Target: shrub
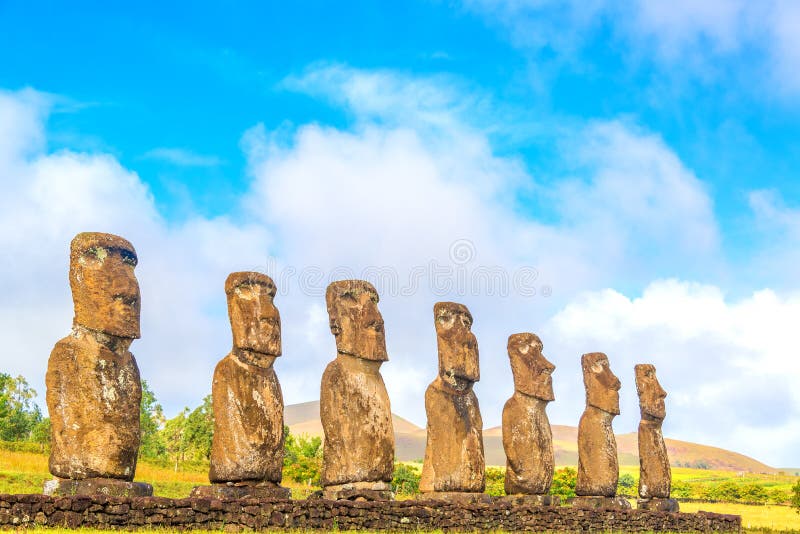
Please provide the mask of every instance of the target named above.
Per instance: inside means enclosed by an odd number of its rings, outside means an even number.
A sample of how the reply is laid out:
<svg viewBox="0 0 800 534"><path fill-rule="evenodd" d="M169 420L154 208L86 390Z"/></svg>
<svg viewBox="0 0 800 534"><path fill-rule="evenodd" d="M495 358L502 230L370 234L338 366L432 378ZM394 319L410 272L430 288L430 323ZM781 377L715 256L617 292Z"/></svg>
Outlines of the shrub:
<svg viewBox="0 0 800 534"><path fill-rule="evenodd" d="M769 497L766 489L761 485L753 483L749 483L739 488L740 499L741 501L751 503L766 504Z"/></svg>
<svg viewBox="0 0 800 534"><path fill-rule="evenodd" d="M671 493L672 497L677 498L692 498L694 493L692 487L689 483L681 481L673 481L671 487Z"/></svg>
<svg viewBox="0 0 800 534"><path fill-rule="evenodd" d="M790 505L795 508L798 513L800 513L800 480L792 488L792 494L790 498Z"/></svg>
<svg viewBox="0 0 800 534"><path fill-rule="evenodd" d="M413 468L401 463L395 463L392 482L391 483L392 489L396 494L403 495L414 495L419 493L419 488L420 476Z"/></svg>
<svg viewBox="0 0 800 534"><path fill-rule="evenodd" d="M740 486L733 482L729 481L725 481L715 486L712 486L709 491L709 498L713 500L717 500L731 502L735 502L741 500L741 491Z"/></svg>
<svg viewBox="0 0 800 534"><path fill-rule="evenodd" d="M485 491L488 494L494 496L500 496L505 495L504 483L505 479L505 468L490 467L486 468L485 475L486 484Z"/></svg>
<svg viewBox="0 0 800 534"><path fill-rule="evenodd" d="M568 467L563 467L555 471L552 486L551 484L550 494L559 496L564 499L575 497L575 490L577 479L577 472L574 468Z"/></svg>
<svg viewBox="0 0 800 534"><path fill-rule="evenodd" d="M772 489L768 490L768 499L770 503L777 504L787 504L790 500L790 490L784 490L777 488Z"/></svg>
<svg viewBox="0 0 800 534"><path fill-rule="evenodd" d="M618 494L626 496L631 496L635 494L635 490L634 489L637 485L637 481L635 477L629 473L625 473L619 477L618 482Z"/></svg>

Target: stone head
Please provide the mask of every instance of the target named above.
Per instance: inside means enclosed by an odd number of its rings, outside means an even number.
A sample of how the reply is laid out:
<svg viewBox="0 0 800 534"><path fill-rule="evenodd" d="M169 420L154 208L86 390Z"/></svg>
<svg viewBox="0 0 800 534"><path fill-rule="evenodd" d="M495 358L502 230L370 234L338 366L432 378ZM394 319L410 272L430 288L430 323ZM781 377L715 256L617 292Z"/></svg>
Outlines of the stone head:
<svg viewBox="0 0 800 534"><path fill-rule="evenodd" d="M620 414L619 403L619 391L621 387L620 380L611 372L609 361L606 355L600 352L584 354L582 358L582 368L586 393L587 405L592 406L606 412L616 415Z"/></svg>
<svg viewBox="0 0 800 534"><path fill-rule="evenodd" d="M547 401L554 401L554 395L552 383L552 376L555 366L544 357L542 353L543 345L539 337L532 333L519 333L509 336L507 345L515 387L518 392Z"/></svg>
<svg viewBox="0 0 800 534"><path fill-rule="evenodd" d="M343 280L331 283L326 290L326 301L331 331L335 338L338 353L373 361L388 361L385 341L384 322L378 307L379 295L371 283L361 280Z"/></svg>
<svg viewBox="0 0 800 534"><path fill-rule="evenodd" d="M437 336L439 363L439 375L446 381L454 386L465 386L477 382L480 378L478 345L476 338L471 329L473 318L467 307L461 304L452 302L439 302L434 305L435 328Z"/></svg>
<svg viewBox="0 0 800 534"><path fill-rule="evenodd" d="M70 265L69 278L74 304L74 323L88 329L123 338L136 339L140 337L140 311L141 303L139 285L133 270L139 261L133 245L123 238L112 234L88 232L77 234L70 244Z"/></svg>
<svg viewBox="0 0 800 534"><path fill-rule="evenodd" d="M265 274L254 272L234 272L229 275L225 283L225 291L227 296L228 310L233 336L233 347L239 349L276 357L281 355L281 331L280 314L274 303L276 287L272 279Z"/></svg>
<svg viewBox="0 0 800 534"><path fill-rule="evenodd" d="M641 415L644 419L662 420L666 417L665 400L667 394L658 381L656 375L656 370L654 366L650 364L639 364L635 366L635 375L637 394L638 392Z"/></svg>

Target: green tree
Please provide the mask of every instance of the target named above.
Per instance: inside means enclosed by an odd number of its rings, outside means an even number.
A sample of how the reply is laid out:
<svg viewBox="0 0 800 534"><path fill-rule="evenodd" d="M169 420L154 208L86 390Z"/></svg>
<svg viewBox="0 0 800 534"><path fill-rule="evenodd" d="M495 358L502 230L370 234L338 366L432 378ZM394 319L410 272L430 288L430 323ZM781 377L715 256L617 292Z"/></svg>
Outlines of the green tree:
<svg viewBox="0 0 800 534"><path fill-rule="evenodd" d="M188 408L184 408L178 415L171 419L167 420L161 433L164 443L167 456L173 462L175 471L177 472L181 463L185 461L188 448L188 442L186 438L186 419L189 412Z"/></svg>
<svg viewBox="0 0 800 534"><path fill-rule="evenodd" d="M33 428L31 434L31 440L35 443L39 444L42 452L49 450L51 439L51 421L49 417L47 417L38 422Z"/></svg>
<svg viewBox="0 0 800 534"><path fill-rule="evenodd" d="M320 477L322 460L322 441L319 436L309 437L304 435L296 436L291 434L288 427L284 427L285 432L284 453L284 466L283 473L286 478L310 485L318 485Z"/></svg>
<svg viewBox="0 0 800 534"><path fill-rule="evenodd" d="M790 505L795 508L798 513L800 513L800 480L792 488L792 493L790 499Z"/></svg>
<svg viewBox="0 0 800 534"><path fill-rule="evenodd" d="M187 452L189 452L192 460L206 460L210 458L214 423L212 397L209 393L203 400L202 404L187 415L185 425L186 439L188 443L188 447Z"/></svg>
<svg viewBox="0 0 800 534"><path fill-rule="evenodd" d="M563 467L555 471L550 491L550 495L557 495L564 499L575 497L575 489L577 481L577 473L576 469L569 467Z"/></svg>
<svg viewBox="0 0 800 534"><path fill-rule="evenodd" d="M393 478L391 483L392 489L396 494L405 495L414 495L419 493L419 488L420 476L414 468L402 463L395 463L394 467Z"/></svg>
<svg viewBox="0 0 800 534"><path fill-rule="evenodd" d="M163 441L160 431L164 424L165 420L162 407L157 401L155 395L149 387L147 381L142 380L142 397L140 409L140 425L141 441L139 451L139 456L143 458L156 459L166 457L166 447Z"/></svg>
<svg viewBox="0 0 800 534"><path fill-rule="evenodd" d="M41 411L34 401L37 395L36 391L30 387L24 377L20 376L13 378L8 374L0 373L0 440L11 441L26 441L31 439L33 429L42 419Z"/></svg>

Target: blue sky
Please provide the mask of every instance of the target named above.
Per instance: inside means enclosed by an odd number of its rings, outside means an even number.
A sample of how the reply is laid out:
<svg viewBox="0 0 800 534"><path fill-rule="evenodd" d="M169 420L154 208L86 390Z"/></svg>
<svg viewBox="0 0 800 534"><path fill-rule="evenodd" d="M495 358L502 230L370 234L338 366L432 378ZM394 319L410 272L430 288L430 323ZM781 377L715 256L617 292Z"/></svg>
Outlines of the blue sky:
<svg viewBox="0 0 800 534"><path fill-rule="evenodd" d="M492 267L512 274L534 266L536 295L421 285L403 293L381 286L391 362L383 367L396 412L424 425L421 395L436 371L431 306L439 299L463 300L473 312L485 369L477 389L487 423L494 426L512 385L503 345L508 334L525 330L540 333L556 370L556 401L549 410L554 423L576 424L583 402L577 363L582 352L605 350L626 386L617 431L631 431L638 420L631 365L651 360L672 397L666 434L743 451L773 465L800 466L800 396L787 376L800 376L791 320L800 310L796 264L800 237L800 42L800 6L792 2L735 0L652 2L552 2L546 0L332 4L328 2L198 2L179 6L139 3L135 9L88 3L13 2L0 0L0 181L4 249L0 330L10 341L2 366L27 376L41 393L48 348L69 329L71 314L64 253L72 234L86 230L111 231L129 237L139 249L143 302L143 338L132 346L144 374L170 413L205 396L214 364L230 346L221 282L231 270L258 269L288 280L278 302L284 321L284 355L277 365L288 403L314 399L324 365L334 354L311 266L329 277L377 266L393 268L401 281L433 260L450 269ZM453 259L453 243L467 242L471 256L465 265ZM716 417L722 406L737 407L729 416Z"/></svg>

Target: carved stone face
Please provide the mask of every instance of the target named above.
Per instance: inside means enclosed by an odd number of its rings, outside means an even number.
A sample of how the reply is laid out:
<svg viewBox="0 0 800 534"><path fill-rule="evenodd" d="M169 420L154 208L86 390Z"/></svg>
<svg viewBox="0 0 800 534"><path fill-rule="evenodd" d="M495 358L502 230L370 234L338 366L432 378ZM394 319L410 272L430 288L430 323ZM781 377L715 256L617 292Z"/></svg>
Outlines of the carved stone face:
<svg viewBox="0 0 800 534"><path fill-rule="evenodd" d="M274 303L276 288L271 278L263 274L254 272L234 272L227 278L225 288L228 301L228 309L233 335L233 346L236 348L276 357L281 355L281 331L280 314Z"/></svg>
<svg viewBox="0 0 800 534"><path fill-rule="evenodd" d="M602 353L591 353L582 355L582 367L587 399L587 404L604 411L616 415L620 414L619 403L619 390L621 386L619 379L612 373L607 356Z"/></svg>
<svg viewBox="0 0 800 534"><path fill-rule="evenodd" d="M636 384L642 418L646 418L658 420L662 420L666 417L665 400L667 394L658 381L656 375L656 370L654 366L650 364L639 364L635 366Z"/></svg>
<svg viewBox="0 0 800 534"><path fill-rule="evenodd" d="M123 338L135 339L140 337L140 309L141 303L139 285L133 270L138 261L134 247L128 241L118 236L102 233L80 233L71 242L69 276L75 311L74 323L88 329Z"/></svg>
<svg viewBox="0 0 800 534"><path fill-rule="evenodd" d="M335 337L338 353L373 361L388 361L385 341L384 322L378 307L379 298L376 290L369 282L358 280L344 280L331 283L326 290L326 299L331 331Z"/></svg>
<svg viewBox="0 0 800 534"><path fill-rule="evenodd" d="M552 376L555 366L542 355L543 346L539 337L531 333L521 333L508 336L508 352L514 379L515 389L521 393L547 401L554 401L554 396L552 381Z"/></svg>
<svg viewBox="0 0 800 534"><path fill-rule="evenodd" d="M454 386L459 386L458 382L465 382L471 384L480 380L478 347L476 337L471 331L473 320L469 311L464 305L451 302L439 302L434 305L435 326L437 335L439 362L439 375L446 381Z"/></svg>

